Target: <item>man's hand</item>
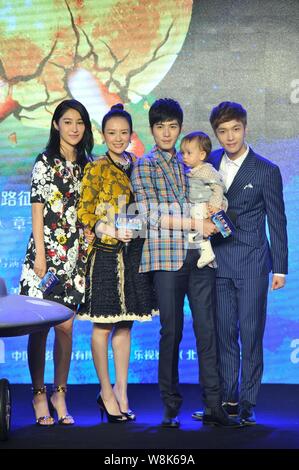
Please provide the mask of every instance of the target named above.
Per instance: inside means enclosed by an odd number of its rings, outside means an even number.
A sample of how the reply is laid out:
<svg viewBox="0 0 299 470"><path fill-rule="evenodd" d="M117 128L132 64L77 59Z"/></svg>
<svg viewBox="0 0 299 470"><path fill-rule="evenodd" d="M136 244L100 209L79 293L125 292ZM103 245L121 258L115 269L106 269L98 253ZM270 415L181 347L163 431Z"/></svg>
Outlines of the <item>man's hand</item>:
<svg viewBox="0 0 299 470"><path fill-rule="evenodd" d="M272 283L271 290L277 290L284 287L286 282L286 280L285 276L278 276L274 274L272 278Z"/></svg>
<svg viewBox="0 0 299 470"><path fill-rule="evenodd" d="M203 223L203 238L207 238L219 232L219 230L214 223L213 223L208 219L204 219L202 223Z"/></svg>
<svg viewBox="0 0 299 470"><path fill-rule="evenodd" d="M194 221L194 230L200 233L200 235L201 233L203 238L208 238L213 235L219 232L219 229L208 219L193 219Z"/></svg>
<svg viewBox="0 0 299 470"><path fill-rule="evenodd" d="M210 205L207 206L209 216L211 216L219 211L220 209L214 206Z"/></svg>

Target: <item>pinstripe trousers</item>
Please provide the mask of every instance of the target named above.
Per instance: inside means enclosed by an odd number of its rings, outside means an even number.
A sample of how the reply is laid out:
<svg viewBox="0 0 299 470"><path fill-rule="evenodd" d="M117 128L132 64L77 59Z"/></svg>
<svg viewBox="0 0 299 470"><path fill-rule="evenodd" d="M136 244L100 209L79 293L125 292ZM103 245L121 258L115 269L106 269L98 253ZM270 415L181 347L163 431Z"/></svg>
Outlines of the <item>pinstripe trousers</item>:
<svg viewBox="0 0 299 470"><path fill-rule="evenodd" d="M263 368L263 339L266 317L267 295L269 280L269 275L260 277L240 279L235 279L216 277L216 322L218 345L218 355L222 392L223 402L239 402L247 401L255 405L262 378Z"/></svg>

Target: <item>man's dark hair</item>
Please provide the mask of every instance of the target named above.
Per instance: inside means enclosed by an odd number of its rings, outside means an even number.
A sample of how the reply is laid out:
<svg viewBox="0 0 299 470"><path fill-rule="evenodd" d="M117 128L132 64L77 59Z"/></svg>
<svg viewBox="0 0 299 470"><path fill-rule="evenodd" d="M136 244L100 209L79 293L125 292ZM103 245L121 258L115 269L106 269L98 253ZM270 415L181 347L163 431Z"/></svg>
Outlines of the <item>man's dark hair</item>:
<svg viewBox="0 0 299 470"><path fill-rule="evenodd" d="M210 123L215 133L220 124L233 120L241 121L245 127L247 123L247 111L243 108L241 104L235 102L225 101L226 102L221 102L218 106L214 107L210 115Z"/></svg>
<svg viewBox="0 0 299 470"><path fill-rule="evenodd" d="M181 107L179 103L173 99L167 98L163 98L155 101L152 105L149 111L149 121L151 130L155 124L166 121L177 120L181 129L183 120L183 112Z"/></svg>

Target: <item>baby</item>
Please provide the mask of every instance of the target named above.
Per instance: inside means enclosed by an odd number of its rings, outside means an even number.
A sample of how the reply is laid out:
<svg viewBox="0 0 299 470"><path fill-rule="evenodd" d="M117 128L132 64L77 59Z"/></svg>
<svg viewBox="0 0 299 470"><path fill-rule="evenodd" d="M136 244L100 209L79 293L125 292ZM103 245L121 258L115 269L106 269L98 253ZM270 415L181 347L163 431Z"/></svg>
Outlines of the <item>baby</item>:
<svg viewBox="0 0 299 470"><path fill-rule="evenodd" d="M215 170L211 164L205 162L211 151L212 147L211 141L208 135L198 130L187 135L182 139L180 147L184 162L187 167L187 175L190 179L189 184L190 189L189 194L189 199L192 205L191 210L191 216L198 218L207 218L222 209L227 210L228 205L227 200L224 195L225 190L225 186L219 172ZM214 261L215 256L209 239L203 239L198 241L197 245L200 250L200 257L197 263L198 269L208 265ZM199 234L189 233L189 242L194 243L198 240Z"/></svg>

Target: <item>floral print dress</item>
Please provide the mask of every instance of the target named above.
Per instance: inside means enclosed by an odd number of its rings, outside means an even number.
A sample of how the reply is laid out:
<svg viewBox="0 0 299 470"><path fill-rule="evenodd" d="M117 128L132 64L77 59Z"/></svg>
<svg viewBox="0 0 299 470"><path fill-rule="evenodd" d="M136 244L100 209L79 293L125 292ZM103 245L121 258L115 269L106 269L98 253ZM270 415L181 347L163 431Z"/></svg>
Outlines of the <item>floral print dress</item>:
<svg viewBox="0 0 299 470"><path fill-rule="evenodd" d="M85 289L85 271L87 248L83 232L83 225L77 221L77 203L79 199L82 175L83 171L77 163L66 161L60 157L50 159L44 154L40 154L37 158L32 172L31 195L31 203L44 203L44 238L47 266L47 270L52 271L60 280L51 293L45 296L39 288L40 278L35 274L33 269L36 253L33 235L30 236L20 281L20 294L52 300L63 304L69 307L75 307L83 300Z"/></svg>

